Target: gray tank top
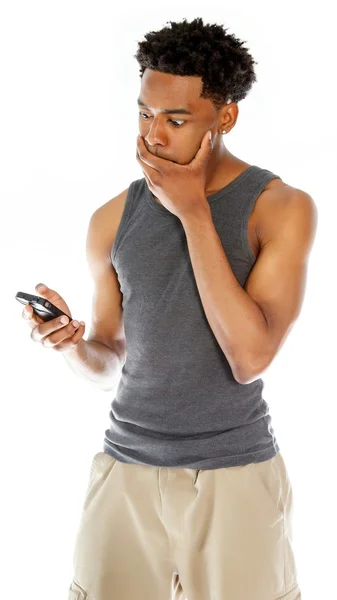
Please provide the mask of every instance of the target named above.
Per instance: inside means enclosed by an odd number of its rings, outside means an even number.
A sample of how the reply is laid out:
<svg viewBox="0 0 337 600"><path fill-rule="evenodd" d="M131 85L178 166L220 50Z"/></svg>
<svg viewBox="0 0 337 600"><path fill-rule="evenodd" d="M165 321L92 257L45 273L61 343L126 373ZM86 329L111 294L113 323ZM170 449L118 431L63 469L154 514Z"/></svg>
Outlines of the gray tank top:
<svg viewBox="0 0 337 600"><path fill-rule="evenodd" d="M200 469L212 469L264 461L280 452L271 423L268 404L262 396L264 384L261 378L245 385L239 384L234 378L229 364L215 337L206 317L198 291L188 249L185 232L180 220L155 200L147 185L146 178L141 178L130 184L123 214L111 251L111 261L117 273L123 299L123 309L126 344L126 359L109 415L110 428L106 431L102 450L121 462L155 466ZM268 170L252 165L221 190L208 196L214 224L232 269L242 288L256 260L248 241L248 220L257 198L271 179L282 179Z"/></svg>

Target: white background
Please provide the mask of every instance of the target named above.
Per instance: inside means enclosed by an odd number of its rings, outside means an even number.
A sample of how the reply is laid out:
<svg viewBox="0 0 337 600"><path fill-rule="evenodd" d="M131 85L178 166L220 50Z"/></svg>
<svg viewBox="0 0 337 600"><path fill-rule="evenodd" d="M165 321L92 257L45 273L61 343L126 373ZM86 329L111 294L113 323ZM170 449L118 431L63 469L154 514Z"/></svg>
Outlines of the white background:
<svg viewBox="0 0 337 600"><path fill-rule="evenodd" d="M91 313L92 283L85 256L85 240L89 219L94 210L144 175L135 157L138 117L137 98L140 88L139 67L134 55L145 33L162 28L168 20L202 17L205 22L217 22L244 41L256 61L257 82L240 106L237 124L224 140L230 151L245 161L271 170L289 184L312 194L318 209L319 226L311 255L305 299L300 317L265 376L264 396L270 407L274 430L292 482L294 495L294 543L300 586L305 600L332 597L336 589L336 448L335 444L336 374L336 164L335 23L332 17L332 2L322 1L316 6L301 2L237 1L231 4L210 2L170 3L166 9L157 2L115 5L111 2L40 1L3 3L0 18L1 94L1 295L1 512L1 596L9 600L26 597L41 600L65 600L72 575L73 546L93 454L101 451L113 392L104 392L73 374L61 355L32 341L28 326L21 317L23 307L13 298L18 290L32 293L39 281L57 290L69 304L74 318L85 320L88 332Z"/></svg>

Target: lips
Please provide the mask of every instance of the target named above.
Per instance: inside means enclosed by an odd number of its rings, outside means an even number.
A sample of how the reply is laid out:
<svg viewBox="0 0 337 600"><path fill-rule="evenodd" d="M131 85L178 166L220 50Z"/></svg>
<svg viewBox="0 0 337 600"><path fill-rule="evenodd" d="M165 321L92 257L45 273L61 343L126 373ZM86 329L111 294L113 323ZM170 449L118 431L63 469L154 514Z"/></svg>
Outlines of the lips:
<svg viewBox="0 0 337 600"><path fill-rule="evenodd" d="M160 158L171 161L172 162L176 163L177 161L167 156L163 156L159 154L157 150L151 150L146 146L149 152L154 155L159 157Z"/></svg>
<svg viewBox="0 0 337 600"><path fill-rule="evenodd" d="M169 158L169 157L161 155L157 152L153 153L153 154L158 157L166 160L171 160L171 161L173 160Z"/></svg>

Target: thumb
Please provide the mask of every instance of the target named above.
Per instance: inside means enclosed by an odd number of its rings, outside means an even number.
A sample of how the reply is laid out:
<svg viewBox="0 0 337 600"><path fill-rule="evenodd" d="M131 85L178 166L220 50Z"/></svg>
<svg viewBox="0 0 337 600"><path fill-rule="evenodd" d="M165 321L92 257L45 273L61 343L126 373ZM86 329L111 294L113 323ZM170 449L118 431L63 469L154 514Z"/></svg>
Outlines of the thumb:
<svg viewBox="0 0 337 600"><path fill-rule="evenodd" d="M48 288L45 284L41 283L40 283L35 286L35 290L42 296L46 295L47 291L48 293Z"/></svg>
<svg viewBox="0 0 337 600"><path fill-rule="evenodd" d="M205 134L202 140L200 148L204 157L206 155L212 150L213 142L212 137L212 131L208 130Z"/></svg>
<svg viewBox="0 0 337 600"><path fill-rule="evenodd" d="M35 286L35 289L41 297L43 297L47 299L58 306L58 302L61 301L65 302L64 301L62 297L55 290L50 288L44 284L40 283Z"/></svg>
<svg viewBox="0 0 337 600"><path fill-rule="evenodd" d="M208 149L209 153L213 150L213 135L211 130L208 130L205 135L203 141L205 144L206 149ZM205 143L205 139L206 137L206 141Z"/></svg>
<svg viewBox="0 0 337 600"><path fill-rule="evenodd" d="M194 160L196 164L201 163L207 162L213 149L212 138L212 134L211 130L210 130L205 133L205 134L202 140L199 150L196 155Z"/></svg>
<svg viewBox="0 0 337 600"><path fill-rule="evenodd" d="M63 300L59 294L55 290L50 288L46 285L42 283L35 285L35 289L38 294L42 297L47 299L58 306L58 302Z"/></svg>
<svg viewBox="0 0 337 600"><path fill-rule="evenodd" d="M69 308L63 297L61 297L59 293L55 290L45 285L40 283L35 286L35 290L40 296L46 299L53 304L63 312L65 312L71 319L71 313Z"/></svg>

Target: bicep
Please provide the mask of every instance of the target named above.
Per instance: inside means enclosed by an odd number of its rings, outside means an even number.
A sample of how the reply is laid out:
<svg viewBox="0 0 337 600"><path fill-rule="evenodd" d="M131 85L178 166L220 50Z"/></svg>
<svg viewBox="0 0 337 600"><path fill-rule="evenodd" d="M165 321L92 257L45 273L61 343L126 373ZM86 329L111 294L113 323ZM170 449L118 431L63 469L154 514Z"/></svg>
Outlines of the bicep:
<svg viewBox="0 0 337 600"><path fill-rule="evenodd" d="M92 303L92 315L91 326L88 340L98 341L115 350L120 357L124 360L126 349L122 303L123 297L116 272L112 265L110 255L113 239L110 232L105 233L106 229L103 222L105 215L97 211L91 218L88 229L86 245L86 251L89 268L93 281L94 289Z"/></svg>
<svg viewBox="0 0 337 600"><path fill-rule="evenodd" d="M300 313L305 293L309 256L314 239L317 223L317 209L311 197L302 191L295 196L287 206L281 215L274 222L272 228L272 234L261 249L256 262L245 284L244 289L260 308L267 322L269 334L268 338L269 346L265 350L264 362L269 364L282 344Z"/></svg>

